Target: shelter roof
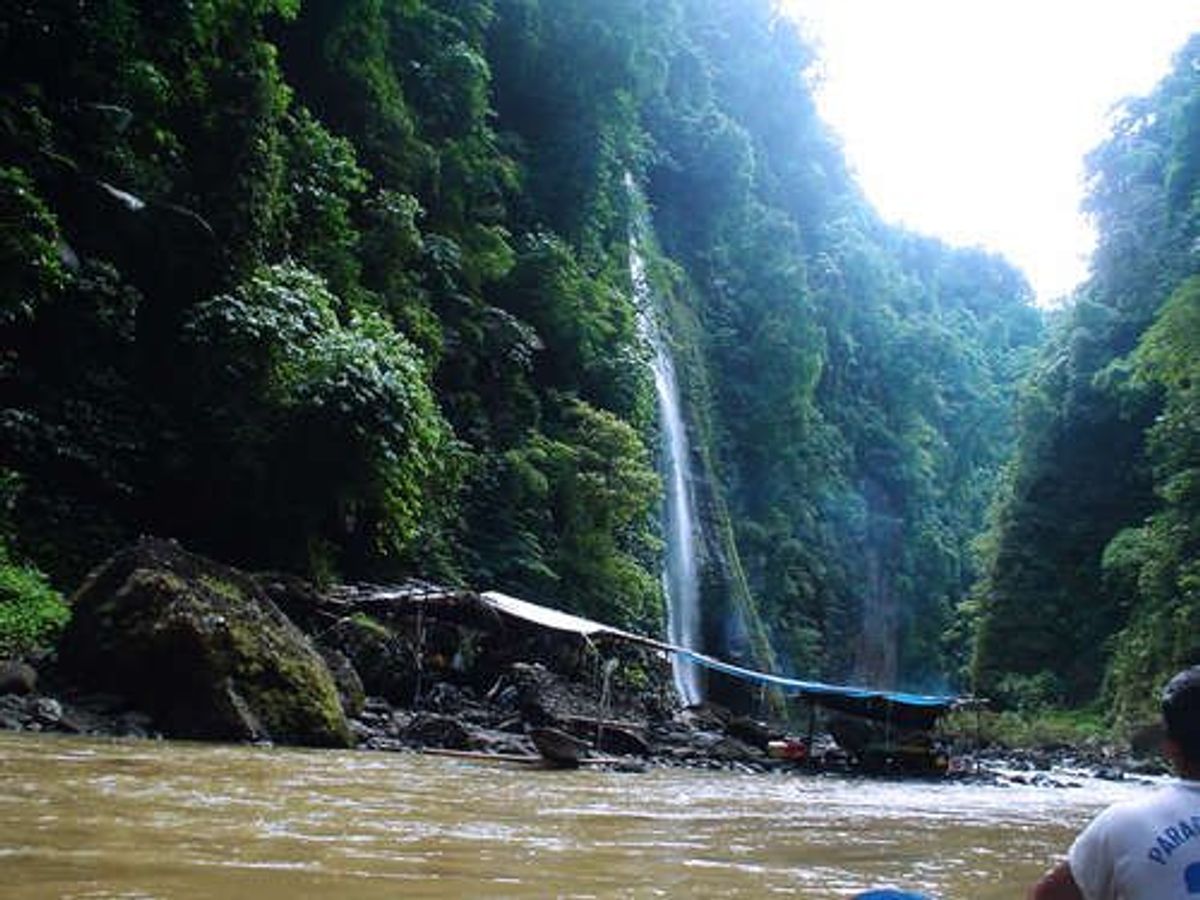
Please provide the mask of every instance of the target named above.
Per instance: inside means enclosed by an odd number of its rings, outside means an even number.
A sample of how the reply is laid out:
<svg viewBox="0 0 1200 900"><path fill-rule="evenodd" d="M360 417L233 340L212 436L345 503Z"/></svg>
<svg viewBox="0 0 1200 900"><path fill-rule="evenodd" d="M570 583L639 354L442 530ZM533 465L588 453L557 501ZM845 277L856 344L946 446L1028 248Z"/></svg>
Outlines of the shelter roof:
<svg viewBox="0 0 1200 900"><path fill-rule="evenodd" d="M937 717L963 702L963 698L945 695L930 695L824 683L757 671L723 661L693 650L612 627L598 622L492 591L480 594L482 601L495 610L548 628L589 637L604 635L629 640L680 656L690 662L744 681L771 686L815 704L847 713L922 727L929 727Z"/></svg>

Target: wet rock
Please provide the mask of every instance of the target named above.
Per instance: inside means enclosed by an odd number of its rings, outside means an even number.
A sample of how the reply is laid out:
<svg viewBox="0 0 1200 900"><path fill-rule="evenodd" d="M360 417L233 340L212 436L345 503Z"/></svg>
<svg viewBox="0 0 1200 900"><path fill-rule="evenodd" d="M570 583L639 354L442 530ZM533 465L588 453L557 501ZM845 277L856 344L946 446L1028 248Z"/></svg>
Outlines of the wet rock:
<svg viewBox="0 0 1200 900"><path fill-rule="evenodd" d="M745 716L739 716L731 719L725 728L729 735L766 752L769 742L784 737L781 731L766 724Z"/></svg>
<svg viewBox="0 0 1200 900"><path fill-rule="evenodd" d="M654 729L649 737L654 756L703 768L725 768L729 763L740 762L757 765L767 761L764 752L736 738L731 737L722 731L689 731L676 725L671 728Z"/></svg>
<svg viewBox="0 0 1200 900"><path fill-rule="evenodd" d="M38 695L16 695L10 694L0 698L0 729L11 730L82 733L86 730L72 710L65 708L63 703L54 698Z"/></svg>
<svg viewBox="0 0 1200 900"><path fill-rule="evenodd" d="M381 697L396 705L410 705L414 699L420 676L418 660L407 640L379 622L365 615L356 615L339 621L322 636L322 644L340 652L349 660L359 677L364 690L369 695Z"/></svg>
<svg viewBox="0 0 1200 900"><path fill-rule="evenodd" d="M28 713L31 717L45 728L58 726L63 717L63 709L61 704L58 700L47 697L36 697L28 707Z"/></svg>
<svg viewBox="0 0 1200 900"><path fill-rule="evenodd" d="M531 729L530 738L540 754L546 760L558 766L571 767L578 766L581 758L585 755L589 745L584 741L556 728L542 727Z"/></svg>
<svg viewBox="0 0 1200 900"><path fill-rule="evenodd" d="M12 694L25 695L34 693L37 689L38 673L33 667L23 660L9 659L0 662L0 694Z"/></svg>
<svg viewBox="0 0 1200 900"><path fill-rule="evenodd" d="M412 749L406 744L401 740L378 735L370 735L364 739L360 745L362 749L385 752L400 752Z"/></svg>
<svg viewBox="0 0 1200 900"><path fill-rule="evenodd" d="M493 707L509 713L518 711L520 703L520 690L506 678L502 676L494 684L487 694L486 699Z"/></svg>
<svg viewBox="0 0 1200 900"><path fill-rule="evenodd" d="M464 725L453 717L430 713L416 715L404 730L403 737L418 746L434 747L461 750L471 749L472 735Z"/></svg>
<svg viewBox="0 0 1200 900"><path fill-rule="evenodd" d="M159 735L154 726L152 717L144 712L130 709L127 699L114 694L72 694L62 701L64 711L61 726L62 730L83 734L122 737L154 737Z"/></svg>
<svg viewBox="0 0 1200 900"><path fill-rule="evenodd" d="M757 761L766 757L763 751L740 740L724 734L715 742L708 745L705 749L706 755L713 759L729 762L736 762Z"/></svg>
<svg viewBox="0 0 1200 900"><path fill-rule="evenodd" d="M369 696L364 699L363 710L363 714L374 714L384 716L392 714L394 711L392 706L385 698L377 696Z"/></svg>
<svg viewBox="0 0 1200 900"><path fill-rule="evenodd" d="M391 721L389 717L368 713L363 713L358 717L351 720L354 733L359 736L365 733L384 735L389 735Z"/></svg>
<svg viewBox="0 0 1200 900"><path fill-rule="evenodd" d="M594 695L583 686L551 671L541 664L514 663L508 670L507 677L517 690L517 702L520 713L533 726L556 726L572 718L601 718L599 705Z"/></svg>
<svg viewBox="0 0 1200 900"><path fill-rule="evenodd" d="M351 737L332 676L312 644L275 606L248 575L186 552L173 542L147 539L117 554L92 574L72 600L73 618L60 643L59 668L70 681L124 696L151 713L170 736L238 740L271 739L286 743L320 746L349 746Z"/></svg>
<svg viewBox="0 0 1200 900"><path fill-rule="evenodd" d="M409 721L408 717L394 711L386 701L377 697L367 697L357 718L351 720L351 728L359 745L378 738L394 739L399 738Z"/></svg>
<svg viewBox="0 0 1200 900"><path fill-rule="evenodd" d="M717 732L724 731L730 723L732 717L728 709L714 703L706 702L680 710L676 718L677 722L690 730L705 732Z"/></svg>
<svg viewBox="0 0 1200 900"><path fill-rule="evenodd" d="M1129 774L1139 776L1157 776L1168 775L1170 772L1170 767L1160 758L1154 758L1150 759L1139 759L1133 760L1129 763L1128 770Z"/></svg>
<svg viewBox="0 0 1200 900"><path fill-rule="evenodd" d="M341 613L330 602L328 597L307 581L286 573L269 572L253 574L253 578L269 599L293 622L307 634L316 635L326 630L341 617Z"/></svg>
<svg viewBox="0 0 1200 900"><path fill-rule="evenodd" d="M22 730L28 720L25 708L25 702L22 697L15 695L0 696L0 728L7 730Z"/></svg>
<svg viewBox="0 0 1200 900"><path fill-rule="evenodd" d="M378 733L378 731L369 724L359 719L352 719L348 723L356 745L364 745L374 738L383 736Z"/></svg>
<svg viewBox="0 0 1200 900"><path fill-rule="evenodd" d="M356 716L362 711L366 698L365 689L359 674L345 654L335 648L317 644L317 648L332 675L344 713L348 717Z"/></svg>
<svg viewBox="0 0 1200 900"><path fill-rule="evenodd" d="M597 730L597 748L603 752L618 755L649 756L651 752L651 747L646 739L632 730L627 728L608 726Z"/></svg>
<svg viewBox="0 0 1200 900"><path fill-rule="evenodd" d="M532 742L527 736L488 729L472 729L468 738L470 749L493 754L526 756L531 755L535 752Z"/></svg>
<svg viewBox="0 0 1200 900"><path fill-rule="evenodd" d="M652 740L656 743L669 745L687 743L691 738L692 732L676 722L657 723L651 730Z"/></svg>
<svg viewBox="0 0 1200 900"><path fill-rule="evenodd" d="M418 713L407 710L393 710L390 719L390 727L398 734L404 733L411 725Z"/></svg>
<svg viewBox="0 0 1200 900"><path fill-rule="evenodd" d="M243 732L239 737L256 743L270 742L271 735L258 713L257 709L244 697L231 677L225 677L218 695L218 708L223 707L229 721L235 722Z"/></svg>
<svg viewBox="0 0 1200 900"><path fill-rule="evenodd" d="M465 689L446 682L436 682L421 700L422 706L426 707L431 710L446 714L455 714L463 712L466 707L472 704L474 698L469 689Z"/></svg>
<svg viewBox="0 0 1200 900"><path fill-rule="evenodd" d="M128 710L128 701L123 697L117 694L100 692L91 692L84 694L72 694L72 705L79 710L101 717L109 716L114 717Z"/></svg>

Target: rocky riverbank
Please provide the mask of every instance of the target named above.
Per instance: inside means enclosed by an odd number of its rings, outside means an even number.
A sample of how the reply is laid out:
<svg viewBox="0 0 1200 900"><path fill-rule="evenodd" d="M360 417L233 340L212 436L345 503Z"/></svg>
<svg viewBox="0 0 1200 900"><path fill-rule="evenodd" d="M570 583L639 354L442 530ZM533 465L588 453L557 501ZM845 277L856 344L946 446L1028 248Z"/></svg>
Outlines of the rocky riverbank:
<svg viewBox="0 0 1200 900"><path fill-rule="evenodd" d="M784 729L713 706L683 709L675 699L668 660L654 647L607 633L584 636L502 614L476 594L417 583L395 586L343 586L322 591L294 578L278 574L250 575L187 552L173 542L147 539L113 557L91 575L72 599L73 622L53 652L0 665L0 729L119 736L248 741L389 751L445 751L538 761L547 751L534 738L548 734L586 762L619 759L622 765L672 765L752 772L803 767L774 757L769 746L784 737ZM1069 787L1071 771L1115 778L1156 770L1110 748L1052 748L999 752L960 747L951 768L956 777ZM819 732L805 763L810 768L847 770L855 758Z"/></svg>
<svg viewBox="0 0 1200 900"><path fill-rule="evenodd" d="M579 743L582 756L628 758L670 764L762 771L780 764L767 755L767 743L781 732L717 708L682 710L674 700L668 663L657 650L605 636L583 637L503 616L472 594L415 583L391 587L353 586L321 591L288 575L250 575L195 555L168 541L146 539L106 561L72 597L73 619L57 648L36 658L6 662L0 685L0 728L100 735L253 741L384 750L438 749L538 758L531 731L552 729Z"/></svg>
<svg viewBox="0 0 1200 900"><path fill-rule="evenodd" d="M756 732L772 733L760 724L717 710L680 710L658 720L598 720L575 714L576 708L559 706L578 689L538 664L517 664L496 691L480 697L473 689L437 681L417 706L397 706L378 696L366 696L356 715L346 718L354 747L366 750L406 752L432 750L448 750L506 757L541 758L531 734L537 729L554 729L577 740L583 757L606 764L683 766L758 773L791 766L769 757L764 746L753 744ZM141 738L197 737L194 729L173 733L160 719L131 705L127 698L110 693L89 693L77 687L42 684L28 691L24 678L20 686L0 683L0 729L20 731ZM5 664L33 672L26 662ZM550 707L573 711L546 715Z"/></svg>

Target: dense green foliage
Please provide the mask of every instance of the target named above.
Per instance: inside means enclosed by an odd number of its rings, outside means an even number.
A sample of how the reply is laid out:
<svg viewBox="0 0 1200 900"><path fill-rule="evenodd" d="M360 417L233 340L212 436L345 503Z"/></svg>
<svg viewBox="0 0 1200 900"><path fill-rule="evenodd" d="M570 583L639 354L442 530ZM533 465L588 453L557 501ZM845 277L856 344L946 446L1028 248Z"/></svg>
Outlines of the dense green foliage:
<svg viewBox="0 0 1200 900"><path fill-rule="evenodd" d="M45 575L34 566L14 560L9 547L11 539L10 507L17 481L15 474L0 469L0 658L22 654L44 648L53 643L70 618L70 611L60 594L50 586Z"/></svg>
<svg viewBox="0 0 1200 900"><path fill-rule="evenodd" d="M979 621L973 666L980 688L1010 701L1035 693L1044 703L1089 701L1104 684L1120 718L1132 721L1152 713L1156 688L1181 665L1199 661L1197 571L1200 447L1196 400L1197 352L1197 275L1200 265L1200 38L1194 36L1178 55L1173 72L1148 97L1127 102L1110 139L1092 154L1090 205L1101 235L1090 280L1063 314L1022 395L1020 444L985 542L986 573L969 610Z"/></svg>
<svg viewBox="0 0 1200 900"><path fill-rule="evenodd" d="M286 264L258 272L232 295L223 294L195 305L183 320L184 340L197 408L189 429L189 443L216 466L206 479L215 488L192 502L189 512L201 529L220 536L226 555L257 541L276 559L288 561L290 552L307 547L310 566L320 560L319 548L307 543L337 532L345 551L357 551L360 558L402 552L421 528L421 518L455 459L449 431L440 416L416 349L374 310L349 311L341 322L336 312L338 301L317 274Z"/></svg>
<svg viewBox="0 0 1200 900"><path fill-rule="evenodd" d="M65 584L137 532L161 533L238 564L299 570L321 578L416 574L498 588L651 632L662 626L655 405L629 277L630 233L645 214L645 253L684 389L701 521L705 647L709 651L813 674L931 685L962 658L966 638L952 616L975 576L970 547L1013 439L1014 384L1041 333L1023 278L1001 260L886 227L865 203L806 85L811 52L768 0L209 0L163 3L46 1L3 13L0 84L0 463L22 476L14 517L19 548ZM1137 365L1144 382L1167 379L1150 349Z"/></svg>
<svg viewBox="0 0 1200 900"><path fill-rule="evenodd" d="M1192 276L1168 300L1134 353L1135 378L1162 389L1162 411L1146 434L1159 506L1142 526L1121 533L1108 544L1102 563L1107 573L1131 576L1136 580L1125 586L1135 598L1128 625L1115 640L1110 682L1117 716L1129 720L1154 716L1154 689L1165 682L1182 666L1200 661L1200 277Z"/></svg>
<svg viewBox="0 0 1200 900"><path fill-rule="evenodd" d="M44 647L52 642L68 621L70 613L61 596L48 585L45 575L32 566L15 564L8 559L6 552L0 552L0 656L11 656Z"/></svg>
<svg viewBox="0 0 1200 900"><path fill-rule="evenodd" d="M2 435L5 463L23 477L14 513L20 545L67 583L139 531L173 534L195 548L243 564L297 569L321 577L409 572L497 585L656 629L660 610L653 514L659 489L642 436L654 412L636 344L619 217L570 232L521 185L539 182L518 134L496 129L489 45L525 40L515 6L501 28L491 2L236 2L151 5L115 0L86 6L55 2L11 10L0 25L4 97L0 118L4 346ZM556 204L602 194L601 174L591 169L572 174Z"/></svg>
<svg viewBox="0 0 1200 900"><path fill-rule="evenodd" d="M801 672L865 678L880 683L937 684L961 646L943 640L957 603L974 577L969 543L980 524L994 477L1010 447L1012 380L1041 333L1022 277L1001 261L980 252L957 250L883 226L872 213L849 176L835 142L818 119L802 77L809 53L766 3L693 2L683 4L685 29L669 58L665 93L655 108L658 155L650 173L650 192L664 249L685 266L687 302L695 308L707 377L692 376L694 391L711 384L711 428L745 573L783 661Z"/></svg>

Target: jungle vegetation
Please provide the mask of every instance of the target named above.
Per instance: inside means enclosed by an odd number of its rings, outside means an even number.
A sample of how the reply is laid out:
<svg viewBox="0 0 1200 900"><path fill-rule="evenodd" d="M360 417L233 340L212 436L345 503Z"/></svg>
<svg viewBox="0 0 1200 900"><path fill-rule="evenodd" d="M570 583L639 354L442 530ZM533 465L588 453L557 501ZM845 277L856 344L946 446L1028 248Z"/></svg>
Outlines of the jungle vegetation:
<svg viewBox="0 0 1200 900"><path fill-rule="evenodd" d="M1197 358L1197 174L1200 169L1200 46L1193 40L1156 94L1130 103L1111 139L1093 154L1091 206L1103 235L1090 282L1047 326L1022 275L997 255L947 245L884 223L865 200L812 99L812 50L769 0L575 0L50 0L6 5L0 32L0 564L22 575L52 628L59 601L95 563L142 532L166 536L237 566L295 571L319 581L411 575L505 591L653 634L663 629L656 402L637 325L629 264L631 228L647 216L649 269L683 383L703 517L705 638L708 651L809 676L992 692L1007 703L1090 702L1102 691L1130 713L1147 685L1196 651Z"/></svg>
<svg viewBox="0 0 1200 900"><path fill-rule="evenodd" d="M1196 394L1200 362L1200 52L1200 36L1193 36L1177 55L1173 69L1149 96L1125 102L1109 138L1089 156L1089 208L1100 233L1090 278L1058 317L1021 392L1018 441L983 541L983 576L967 606L978 630L972 665L979 687L1015 705L1080 705L1099 700L1123 722L1153 717L1157 688L1181 666L1200 662L1200 394Z"/></svg>

